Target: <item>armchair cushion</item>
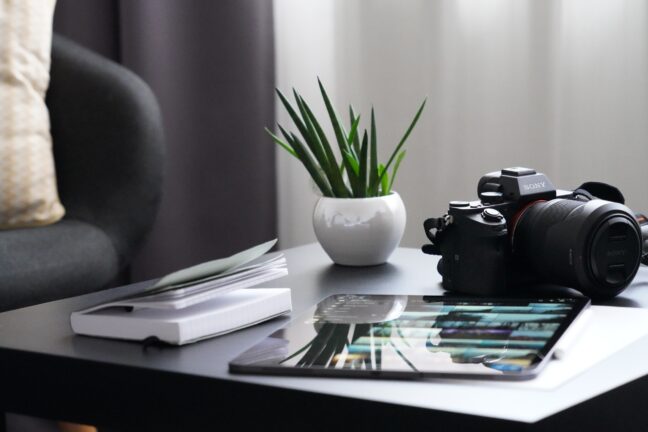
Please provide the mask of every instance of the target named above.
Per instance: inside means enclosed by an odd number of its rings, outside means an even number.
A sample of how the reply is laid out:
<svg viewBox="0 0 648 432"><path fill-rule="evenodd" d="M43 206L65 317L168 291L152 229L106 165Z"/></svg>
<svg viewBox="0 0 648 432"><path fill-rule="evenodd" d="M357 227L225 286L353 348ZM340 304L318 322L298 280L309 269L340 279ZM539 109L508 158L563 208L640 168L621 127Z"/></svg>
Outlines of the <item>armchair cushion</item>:
<svg viewBox="0 0 648 432"><path fill-rule="evenodd" d="M108 285L118 272L117 255L110 239L101 229L85 222L70 220L63 220L45 228L29 228L4 231L0 243L0 256L2 260L0 275L0 310L8 310L28 304L38 303L71 296L83 294L90 287Z"/></svg>

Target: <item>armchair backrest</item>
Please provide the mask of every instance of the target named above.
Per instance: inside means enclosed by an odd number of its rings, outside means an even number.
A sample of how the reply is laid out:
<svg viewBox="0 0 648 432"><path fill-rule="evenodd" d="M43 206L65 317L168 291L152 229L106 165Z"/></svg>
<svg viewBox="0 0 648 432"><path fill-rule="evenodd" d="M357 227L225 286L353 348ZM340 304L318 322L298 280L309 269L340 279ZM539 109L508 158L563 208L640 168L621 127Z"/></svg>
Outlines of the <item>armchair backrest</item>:
<svg viewBox="0 0 648 432"><path fill-rule="evenodd" d="M90 51L62 37L54 35L52 50L51 80L46 100L49 109L59 192L67 213L66 218L76 219L92 223L105 231L113 242L122 264L128 262L151 227L161 199L164 158L163 127L159 107L151 90L141 79L125 68Z"/></svg>

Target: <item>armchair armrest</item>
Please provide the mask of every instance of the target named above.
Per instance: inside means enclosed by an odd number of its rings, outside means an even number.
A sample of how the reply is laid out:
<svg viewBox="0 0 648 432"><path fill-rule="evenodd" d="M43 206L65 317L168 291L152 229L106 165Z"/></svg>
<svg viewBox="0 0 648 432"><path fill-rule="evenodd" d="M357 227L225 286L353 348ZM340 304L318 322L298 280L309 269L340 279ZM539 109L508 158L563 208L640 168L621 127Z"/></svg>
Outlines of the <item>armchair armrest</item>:
<svg viewBox="0 0 648 432"><path fill-rule="evenodd" d="M79 220L95 225L106 233L111 240L118 254L120 266L126 265L149 230L155 217L161 196L164 152L161 114L155 98L149 87L132 72L56 34L53 39L51 78L46 100L50 113L51 129L59 192L67 213L65 218Z"/></svg>

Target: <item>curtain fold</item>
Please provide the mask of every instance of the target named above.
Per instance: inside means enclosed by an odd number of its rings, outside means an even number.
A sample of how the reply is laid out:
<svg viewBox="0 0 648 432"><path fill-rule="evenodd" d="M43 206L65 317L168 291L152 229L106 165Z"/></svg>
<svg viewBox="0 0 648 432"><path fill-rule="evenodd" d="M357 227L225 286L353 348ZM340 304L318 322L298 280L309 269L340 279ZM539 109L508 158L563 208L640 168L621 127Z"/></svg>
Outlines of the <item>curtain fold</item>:
<svg viewBox="0 0 648 432"><path fill-rule="evenodd" d="M272 2L261 0L238 1L158 0L121 1L117 0L58 0L54 24L55 31L91 48L133 70L151 86L161 106L167 142L167 161L164 194L159 215L148 240L132 267L133 281L159 276L175 269L229 254L239 249L276 237L275 150L262 128L274 125L274 68Z"/></svg>

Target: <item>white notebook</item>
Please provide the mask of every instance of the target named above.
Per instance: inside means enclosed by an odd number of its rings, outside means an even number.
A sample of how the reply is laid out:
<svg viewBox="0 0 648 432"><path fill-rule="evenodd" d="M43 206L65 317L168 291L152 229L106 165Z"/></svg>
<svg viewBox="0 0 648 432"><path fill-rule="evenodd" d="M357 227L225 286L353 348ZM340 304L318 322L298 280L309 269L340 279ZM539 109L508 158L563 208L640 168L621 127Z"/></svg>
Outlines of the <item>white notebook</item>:
<svg viewBox="0 0 648 432"><path fill-rule="evenodd" d="M117 306L88 309L72 313L71 318L71 327L76 334L141 341L152 338L174 345L181 345L224 334L262 322L292 311L290 288L249 288L235 290L184 308L128 307Z"/></svg>
<svg viewBox="0 0 648 432"><path fill-rule="evenodd" d="M96 305L87 311L93 311L118 306L140 308L181 309L203 302L235 290L252 287L287 275L286 261L283 255L279 255L272 258L261 259L255 264L237 268L214 276L168 287L163 290L157 289L155 285L133 295Z"/></svg>

